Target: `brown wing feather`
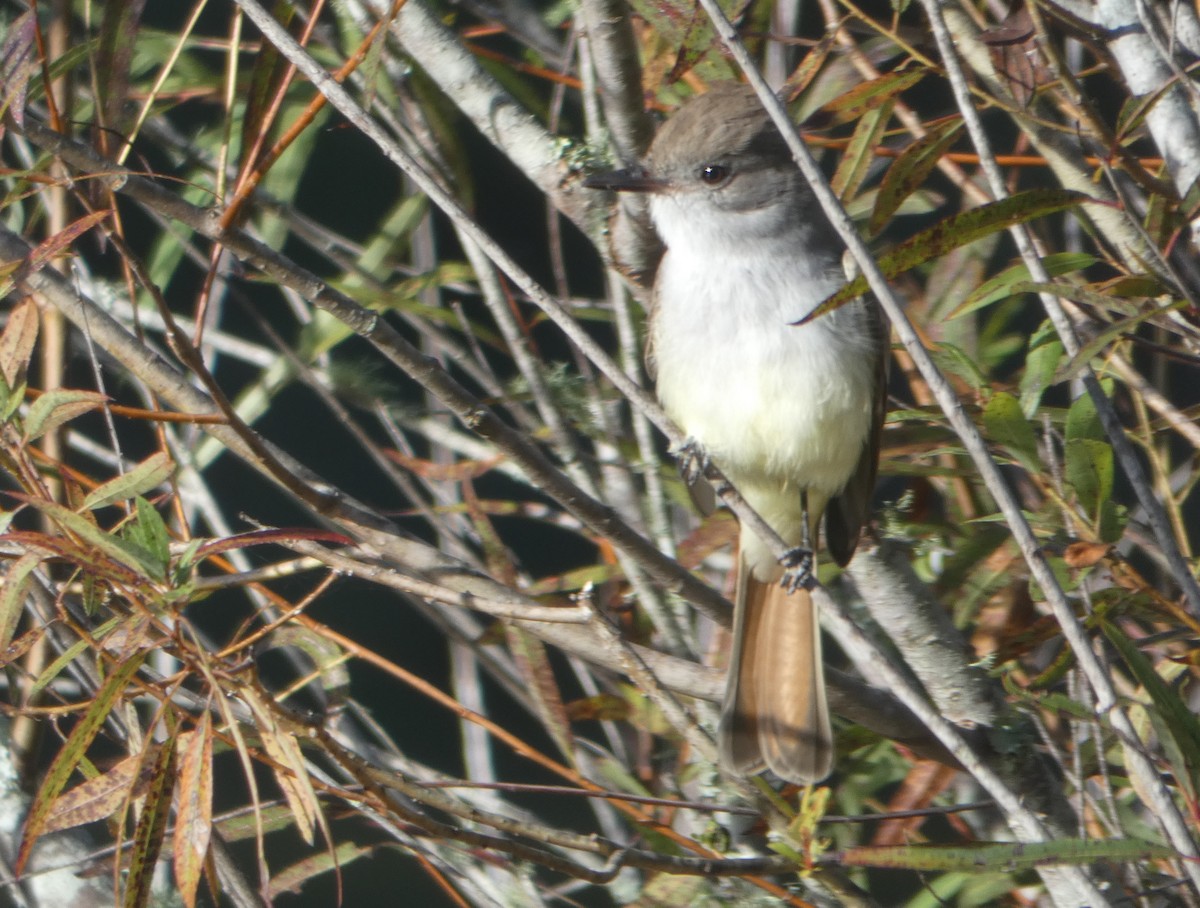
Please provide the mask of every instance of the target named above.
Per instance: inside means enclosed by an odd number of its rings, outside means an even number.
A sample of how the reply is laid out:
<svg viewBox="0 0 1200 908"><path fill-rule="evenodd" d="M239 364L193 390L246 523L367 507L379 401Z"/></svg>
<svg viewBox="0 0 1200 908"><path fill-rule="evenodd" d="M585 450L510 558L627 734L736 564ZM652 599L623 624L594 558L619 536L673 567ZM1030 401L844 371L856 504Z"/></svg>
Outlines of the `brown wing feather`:
<svg viewBox="0 0 1200 908"><path fill-rule="evenodd" d="M870 330L874 333L877 343L876 377L875 390L872 406L871 429L854 472L842 491L831 499L826 508L824 523L825 542L830 554L839 566L845 566L853 556L863 525L866 521L874 491L879 456L881 432L886 413L888 349L886 328L875 299L867 299L867 311L870 317Z"/></svg>

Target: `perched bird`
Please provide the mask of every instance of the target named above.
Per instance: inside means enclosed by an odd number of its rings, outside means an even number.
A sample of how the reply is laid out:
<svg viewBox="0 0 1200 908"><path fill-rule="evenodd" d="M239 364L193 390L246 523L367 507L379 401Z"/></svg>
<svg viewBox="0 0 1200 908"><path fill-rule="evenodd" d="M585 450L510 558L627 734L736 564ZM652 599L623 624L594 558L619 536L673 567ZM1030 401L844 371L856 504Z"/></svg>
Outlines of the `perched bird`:
<svg viewBox="0 0 1200 908"><path fill-rule="evenodd" d="M650 314L647 360L662 407L732 481L748 502L789 545L816 549L823 519L825 545L839 566L851 559L873 494L885 402L887 335L876 302L862 298L801 326L793 326L844 283L840 244L776 128L749 86L720 86L682 106L657 133L641 168L589 178L590 187L647 193L651 220L666 249L656 277ZM719 732L721 766L743 776L768 768L785 780L806 784L824 778L832 768L833 744L824 686L819 624L810 592L780 585L785 571L757 535L742 526L738 553L734 645Z"/></svg>

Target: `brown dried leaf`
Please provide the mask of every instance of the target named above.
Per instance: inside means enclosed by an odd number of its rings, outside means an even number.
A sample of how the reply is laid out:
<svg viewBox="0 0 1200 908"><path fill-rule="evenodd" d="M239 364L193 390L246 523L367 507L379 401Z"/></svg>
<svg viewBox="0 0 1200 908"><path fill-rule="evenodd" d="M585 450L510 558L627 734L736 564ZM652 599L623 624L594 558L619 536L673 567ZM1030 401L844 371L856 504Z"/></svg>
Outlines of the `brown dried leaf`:
<svg viewBox="0 0 1200 908"><path fill-rule="evenodd" d="M40 552L27 551L14 562L10 564L0 587L0 649L7 649L17 628L23 609L30 574L42 561L44 557Z"/></svg>
<svg viewBox="0 0 1200 908"><path fill-rule="evenodd" d="M1064 553L1064 561L1068 567L1079 569L1093 566L1105 558L1112 547L1110 543L1094 542L1077 542L1069 544Z"/></svg>
<svg viewBox="0 0 1200 908"><path fill-rule="evenodd" d="M15 389L24 383L26 371L32 356L38 333L38 310L36 304L30 299L26 299L9 313L6 327L0 338L0 371L9 389Z"/></svg>
<svg viewBox="0 0 1200 908"><path fill-rule="evenodd" d="M516 664L533 694L537 710L546 728L551 734L564 754L572 753L572 738L567 710L562 700L560 690L547 654L545 644L527 632L515 626L508 626L507 631L508 642Z"/></svg>
<svg viewBox="0 0 1200 908"><path fill-rule="evenodd" d="M1049 82L1049 74L1042 61L1036 40L1037 36L1029 13L1022 2L1015 8L1002 23L981 33L980 38L988 48L995 69L998 75L1007 80L1014 99L1024 107L1028 104L1038 86Z"/></svg>
<svg viewBox="0 0 1200 908"><path fill-rule="evenodd" d="M94 226L109 217L113 212L109 209L101 209L85 215L45 240L32 250L25 262L23 274L30 274L40 270Z"/></svg>
<svg viewBox="0 0 1200 908"><path fill-rule="evenodd" d="M459 482L480 476L490 471L503 460L503 456L480 461L468 460L447 464L443 464L407 455L397 450L386 450L388 457L419 477L435 481Z"/></svg>
<svg viewBox="0 0 1200 908"><path fill-rule="evenodd" d="M177 741L179 768L177 783L177 815L173 847L175 879L184 902L190 908L195 908L196 896L211 838L212 826L213 766L213 738L210 712L203 712L194 730L180 735Z"/></svg>
<svg viewBox="0 0 1200 908"><path fill-rule="evenodd" d="M18 127L23 127L28 81L38 70L36 38L37 21L33 10L28 10L9 23L7 34L0 48L0 120L5 112L9 112ZM0 122L0 136L3 136L3 124Z"/></svg>
<svg viewBox="0 0 1200 908"><path fill-rule="evenodd" d="M304 764L303 757L295 738L278 723L273 711L254 688L242 685L239 693L253 713L263 748L267 754L277 765L273 768L275 777L297 821L296 829L308 846L313 844L315 827L319 814L317 800Z"/></svg>
<svg viewBox="0 0 1200 908"><path fill-rule="evenodd" d="M140 797L146 791L157 756L157 745L149 754L137 754L124 758L106 772L73 788L56 798L46 820L43 831L49 833L73 828L110 817L117 813L130 798Z"/></svg>

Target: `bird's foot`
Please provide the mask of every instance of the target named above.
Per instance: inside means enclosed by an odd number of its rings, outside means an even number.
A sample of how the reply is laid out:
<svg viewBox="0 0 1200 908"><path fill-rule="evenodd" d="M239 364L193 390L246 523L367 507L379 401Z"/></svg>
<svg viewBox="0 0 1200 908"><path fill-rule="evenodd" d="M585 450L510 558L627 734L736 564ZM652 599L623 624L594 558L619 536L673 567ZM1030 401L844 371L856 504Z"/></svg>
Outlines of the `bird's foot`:
<svg viewBox="0 0 1200 908"><path fill-rule="evenodd" d="M711 460L699 442L695 438L689 437L671 452L676 459L679 471L686 484L691 487L702 478L711 464Z"/></svg>
<svg viewBox="0 0 1200 908"><path fill-rule="evenodd" d="M814 572L815 560L813 549L805 546L798 546L787 551L781 560L785 572L780 582L790 595L800 589L811 590L816 586L816 577Z"/></svg>

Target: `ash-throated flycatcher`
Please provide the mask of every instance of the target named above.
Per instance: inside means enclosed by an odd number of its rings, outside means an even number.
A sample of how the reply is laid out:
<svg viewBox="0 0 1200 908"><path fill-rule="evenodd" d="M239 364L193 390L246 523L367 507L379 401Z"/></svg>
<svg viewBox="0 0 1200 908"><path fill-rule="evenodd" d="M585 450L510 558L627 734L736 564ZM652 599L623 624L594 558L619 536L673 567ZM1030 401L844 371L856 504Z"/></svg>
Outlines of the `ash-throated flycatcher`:
<svg viewBox="0 0 1200 908"><path fill-rule="evenodd" d="M591 177L590 187L648 193L650 216L667 250L657 273L649 319L648 366L664 409L732 481L748 502L789 545L816 544L823 515L825 547L840 566L851 560L874 487L885 401L886 330L874 300L860 299L802 326L792 326L844 283L840 244L777 130L748 86L717 87L684 105L658 132L641 169ZM719 736L721 766L744 776L768 768L785 780L806 784L824 778L832 768L833 744L824 686L819 625L811 596L804 588L790 592L779 583L785 572L761 540L743 526L738 555L734 646Z"/></svg>

